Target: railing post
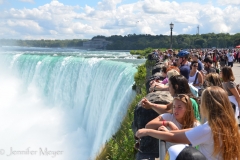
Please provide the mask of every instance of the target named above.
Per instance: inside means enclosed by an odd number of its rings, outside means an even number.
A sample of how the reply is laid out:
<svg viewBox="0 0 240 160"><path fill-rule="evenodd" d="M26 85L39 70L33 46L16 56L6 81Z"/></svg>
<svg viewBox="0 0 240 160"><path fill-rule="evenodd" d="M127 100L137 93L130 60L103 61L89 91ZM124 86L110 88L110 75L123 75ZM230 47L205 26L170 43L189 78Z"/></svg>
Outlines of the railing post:
<svg viewBox="0 0 240 160"><path fill-rule="evenodd" d="M162 140L159 140L159 156L160 160L164 160L166 152L166 142Z"/></svg>

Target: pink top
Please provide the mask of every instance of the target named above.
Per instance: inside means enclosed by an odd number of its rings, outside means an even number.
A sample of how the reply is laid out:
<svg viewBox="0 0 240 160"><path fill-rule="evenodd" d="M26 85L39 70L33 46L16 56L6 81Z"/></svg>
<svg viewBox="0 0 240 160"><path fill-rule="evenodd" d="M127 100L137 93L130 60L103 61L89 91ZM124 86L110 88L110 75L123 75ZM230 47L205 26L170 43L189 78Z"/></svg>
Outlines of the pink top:
<svg viewBox="0 0 240 160"><path fill-rule="evenodd" d="M237 55L235 51L234 53L234 57L236 60L236 55Z"/></svg>
<svg viewBox="0 0 240 160"><path fill-rule="evenodd" d="M162 85L163 83L164 85L168 83L168 78L166 78L162 81Z"/></svg>

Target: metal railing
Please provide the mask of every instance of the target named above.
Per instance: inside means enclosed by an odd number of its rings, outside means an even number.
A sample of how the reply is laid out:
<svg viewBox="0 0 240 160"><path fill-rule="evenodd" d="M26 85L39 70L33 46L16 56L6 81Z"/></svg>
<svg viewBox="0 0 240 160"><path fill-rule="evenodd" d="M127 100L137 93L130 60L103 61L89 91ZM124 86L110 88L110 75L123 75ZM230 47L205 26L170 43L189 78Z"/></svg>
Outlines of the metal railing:
<svg viewBox="0 0 240 160"><path fill-rule="evenodd" d="M162 140L159 140L159 158L160 160L164 160L166 152L166 142Z"/></svg>

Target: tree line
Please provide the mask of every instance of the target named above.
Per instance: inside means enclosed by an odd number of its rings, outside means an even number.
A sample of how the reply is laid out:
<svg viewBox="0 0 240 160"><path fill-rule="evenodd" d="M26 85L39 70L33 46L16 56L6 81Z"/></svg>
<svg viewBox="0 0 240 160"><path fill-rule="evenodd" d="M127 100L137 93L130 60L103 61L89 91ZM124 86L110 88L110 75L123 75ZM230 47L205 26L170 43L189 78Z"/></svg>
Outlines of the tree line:
<svg viewBox="0 0 240 160"><path fill-rule="evenodd" d="M206 34L201 34L191 35L187 34L175 35L172 36L172 44L173 48L177 49L184 48L210 48L214 47L219 48L233 48L240 44L240 33L232 35L228 33L217 33L219 34L211 33ZM91 39L98 38L104 38L108 41L112 42L111 44L107 45L106 49L109 50L137 50L135 49L141 50L149 47L154 48L170 48L171 39L169 35L161 35L139 34L140 35L133 34L129 34L124 36L120 35L113 35L108 37L100 35L94 37ZM83 42L88 41L87 39L60 40L24 40L4 39L0 39L0 45L4 46L5 45L11 46L15 45L15 46L38 47L83 47Z"/></svg>
<svg viewBox="0 0 240 160"><path fill-rule="evenodd" d="M172 37L172 47L176 49L185 48L210 48L214 47L219 48L234 48L235 46L240 44L240 33L234 34L235 35L231 35L228 33L221 33L217 34L213 33L210 33L206 34L188 35L190 34L174 35ZM114 42L112 44L107 46L107 50L108 49L134 50L139 49L141 50L149 47L154 48L170 48L171 38L170 36L166 35L151 35L147 34L143 35L130 34L126 36L123 36L115 35L105 38L109 41L110 41Z"/></svg>

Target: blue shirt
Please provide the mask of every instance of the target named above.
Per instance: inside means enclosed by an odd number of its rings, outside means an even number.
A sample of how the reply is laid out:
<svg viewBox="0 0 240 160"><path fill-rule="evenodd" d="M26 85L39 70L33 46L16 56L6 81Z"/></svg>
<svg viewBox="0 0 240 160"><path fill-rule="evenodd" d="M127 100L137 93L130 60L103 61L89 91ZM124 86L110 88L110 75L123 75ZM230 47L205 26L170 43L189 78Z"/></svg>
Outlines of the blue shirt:
<svg viewBox="0 0 240 160"><path fill-rule="evenodd" d="M200 71L204 69L203 64L198 58L198 71Z"/></svg>
<svg viewBox="0 0 240 160"><path fill-rule="evenodd" d="M180 74L184 76L188 81L189 78L190 70L190 66L186 65L182 65L178 68L180 69Z"/></svg>

